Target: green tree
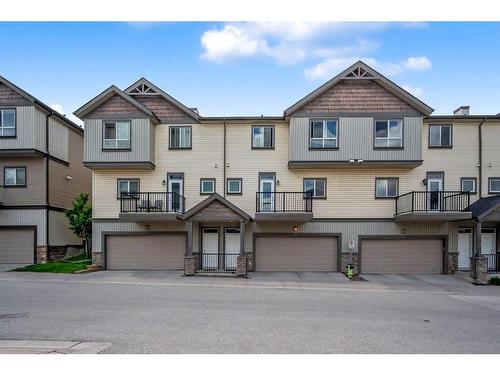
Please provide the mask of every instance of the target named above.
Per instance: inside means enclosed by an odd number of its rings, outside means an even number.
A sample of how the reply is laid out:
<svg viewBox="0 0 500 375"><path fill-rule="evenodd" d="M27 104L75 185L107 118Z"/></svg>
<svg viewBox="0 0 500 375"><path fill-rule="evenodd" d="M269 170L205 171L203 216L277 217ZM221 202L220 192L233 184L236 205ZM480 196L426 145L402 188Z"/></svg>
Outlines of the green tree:
<svg viewBox="0 0 500 375"><path fill-rule="evenodd" d="M83 240L86 254L88 258L89 252L89 241L92 236L92 208L89 202L89 194L85 193L81 193L73 202L72 208L66 210L65 214L69 222L69 227L75 234L77 236Z"/></svg>

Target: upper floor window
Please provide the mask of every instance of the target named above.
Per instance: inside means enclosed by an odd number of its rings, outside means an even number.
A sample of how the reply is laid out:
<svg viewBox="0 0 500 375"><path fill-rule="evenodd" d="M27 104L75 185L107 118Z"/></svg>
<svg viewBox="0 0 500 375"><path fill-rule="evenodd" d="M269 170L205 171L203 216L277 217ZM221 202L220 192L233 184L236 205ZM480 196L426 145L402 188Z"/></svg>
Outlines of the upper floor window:
<svg viewBox="0 0 500 375"><path fill-rule="evenodd" d="M309 179L304 179L304 184L303 189L304 187L304 192L307 193L311 194L313 198L322 199L326 199L326 179L324 178L307 178Z"/></svg>
<svg viewBox="0 0 500 375"><path fill-rule="evenodd" d="M4 167L4 187L26 187L26 167Z"/></svg>
<svg viewBox="0 0 500 375"><path fill-rule="evenodd" d="M0 137L16 137L16 113L15 109L0 109Z"/></svg>
<svg viewBox="0 0 500 375"><path fill-rule="evenodd" d="M375 120L375 142L374 144L375 148L403 148L403 124L402 120L396 119L392 119L390 120Z"/></svg>
<svg viewBox="0 0 500 375"><path fill-rule="evenodd" d="M227 194L242 194L242 179L240 178L228 178L227 181Z"/></svg>
<svg viewBox="0 0 500 375"><path fill-rule="evenodd" d="M474 177L463 177L465 178L461 178L461 191L473 193L473 194L477 193L477 179Z"/></svg>
<svg viewBox="0 0 500 375"><path fill-rule="evenodd" d="M212 178L203 178L201 179L200 180L200 193L201 195L205 195L215 193L215 189L216 179Z"/></svg>
<svg viewBox="0 0 500 375"><path fill-rule="evenodd" d="M496 194L500 193L500 177L491 177L493 178L489 178L489 194Z"/></svg>
<svg viewBox="0 0 500 375"><path fill-rule="evenodd" d="M118 198L120 198L122 193L129 194L131 198L132 196L133 198L133 193L137 193L140 191L139 184L140 184L139 179L118 179L117 186Z"/></svg>
<svg viewBox="0 0 500 375"><path fill-rule="evenodd" d="M398 178L376 178L375 183L375 198L395 198L398 194Z"/></svg>
<svg viewBox="0 0 500 375"><path fill-rule="evenodd" d="M429 125L429 148L447 148L452 147L452 125Z"/></svg>
<svg viewBox="0 0 500 375"><path fill-rule="evenodd" d="M310 149L333 149L338 148L338 121L333 119L328 119L326 120L312 120L310 123Z"/></svg>
<svg viewBox="0 0 500 375"><path fill-rule="evenodd" d="M103 149L130 149L130 122L124 121L118 121L114 122L104 122L104 134Z"/></svg>
<svg viewBox="0 0 500 375"><path fill-rule="evenodd" d="M191 126L170 126L169 147L171 149L191 149Z"/></svg>
<svg viewBox="0 0 500 375"><path fill-rule="evenodd" d="M270 149L274 148L274 126L252 126L252 147L257 149L264 148Z"/></svg>

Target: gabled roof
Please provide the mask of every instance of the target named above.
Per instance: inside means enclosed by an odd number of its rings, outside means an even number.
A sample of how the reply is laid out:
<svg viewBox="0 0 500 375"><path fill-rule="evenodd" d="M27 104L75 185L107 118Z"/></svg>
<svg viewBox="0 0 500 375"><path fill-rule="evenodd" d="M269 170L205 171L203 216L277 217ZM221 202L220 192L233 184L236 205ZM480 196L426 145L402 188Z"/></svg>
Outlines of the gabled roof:
<svg viewBox="0 0 500 375"><path fill-rule="evenodd" d="M223 197L216 193L214 193L208 197L204 200L187 211L182 217L183 221L184 220L188 219L196 214L212 203L212 202L217 201L232 210L238 215L247 221L251 221L251 216L246 213L238 207Z"/></svg>
<svg viewBox="0 0 500 375"><path fill-rule="evenodd" d="M0 75L0 82L23 97L30 102L40 107L52 115L57 117L66 123L80 132L83 133L83 128L78 125L67 118L65 116L39 100L16 85Z"/></svg>
<svg viewBox="0 0 500 375"><path fill-rule="evenodd" d="M101 93L78 109L73 113L80 118L84 118L88 114L115 95L118 95L130 103L149 116L155 123L159 123L159 120L153 112L149 109L130 96L125 93L116 86L112 85Z"/></svg>
<svg viewBox="0 0 500 375"><path fill-rule="evenodd" d="M373 69L362 61L358 61L342 72L300 100L284 111L285 116L289 116L303 106L316 98L329 89L334 86L342 80L367 80L365 79L373 80L393 94L428 117L434 110L434 109L427 105L387 78Z"/></svg>
<svg viewBox="0 0 500 375"><path fill-rule="evenodd" d="M192 109L186 106L168 94L148 80L143 77L124 90L129 96L138 95L159 95L172 104L178 108L188 116L192 118L197 121L200 116Z"/></svg>
<svg viewBox="0 0 500 375"><path fill-rule="evenodd" d="M488 216L492 212L498 208L500 208L500 195L493 195L495 196L486 197L482 198L471 204L469 208L472 214L473 219L480 220Z"/></svg>

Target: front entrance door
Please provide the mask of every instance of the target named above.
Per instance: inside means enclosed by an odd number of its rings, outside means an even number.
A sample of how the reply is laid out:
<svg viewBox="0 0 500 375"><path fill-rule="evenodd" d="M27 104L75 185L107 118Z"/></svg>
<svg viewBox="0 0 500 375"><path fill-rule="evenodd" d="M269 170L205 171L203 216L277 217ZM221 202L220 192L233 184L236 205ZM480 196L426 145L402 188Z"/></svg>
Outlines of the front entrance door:
<svg viewBox="0 0 500 375"><path fill-rule="evenodd" d="M183 189L183 178L182 174L173 174L168 176L168 206L169 212L177 212L182 213L183 209L182 205L183 205L182 197Z"/></svg>
<svg viewBox="0 0 500 375"><path fill-rule="evenodd" d="M482 229L481 238L481 253L484 254L495 254L496 252L496 232L494 228L484 228Z"/></svg>
<svg viewBox="0 0 500 375"><path fill-rule="evenodd" d="M209 271L217 271L219 268L219 228L203 228L202 245L202 269Z"/></svg>
<svg viewBox="0 0 500 375"><path fill-rule="evenodd" d="M263 177L260 178L259 188L260 194L260 211L265 212L274 211L275 201L275 179L272 177Z"/></svg>
<svg viewBox="0 0 500 375"><path fill-rule="evenodd" d="M428 210L437 211L441 210L441 193L440 193L443 189L443 180L440 178L428 178L427 185L427 189L429 193L428 196Z"/></svg>
<svg viewBox="0 0 500 375"><path fill-rule="evenodd" d="M240 228L225 228L225 232L224 247L225 248L224 259L225 260L224 265L226 271L235 271L237 264L237 258L240 253Z"/></svg>
<svg viewBox="0 0 500 375"><path fill-rule="evenodd" d="M470 258L472 255L472 228L460 228L458 235L458 269L469 270L471 265L470 262Z"/></svg>

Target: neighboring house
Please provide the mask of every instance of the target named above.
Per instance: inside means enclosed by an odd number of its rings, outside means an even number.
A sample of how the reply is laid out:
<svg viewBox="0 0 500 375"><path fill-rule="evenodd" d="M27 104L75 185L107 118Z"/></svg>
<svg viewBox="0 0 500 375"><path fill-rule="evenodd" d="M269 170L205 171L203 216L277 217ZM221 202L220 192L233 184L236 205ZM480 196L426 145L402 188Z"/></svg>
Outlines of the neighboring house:
<svg viewBox="0 0 500 375"><path fill-rule="evenodd" d="M4 78L0 76L0 263L27 263L42 262L64 256L68 246L81 247L83 242L69 230L64 211L78 194L91 191L91 172L82 164L83 152L83 129Z"/></svg>
<svg viewBox="0 0 500 375"><path fill-rule="evenodd" d="M257 271L343 271L350 260L363 273L446 273L470 267L469 257L481 247L483 253L496 253L499 239L500 201L495 194L500 192L500 116L471 116L463 106L451 116L429 116L434 110L362 62L358 62L284 111L284 115L276 117L203 117L143 78L124 90L111 86L74 113L85 121L85 165L93 170L93 262L107 269L183 269L188 275L196 271L234 271L237 267ZM469 206L475 201L480 202L472 212Z"/></svg>

